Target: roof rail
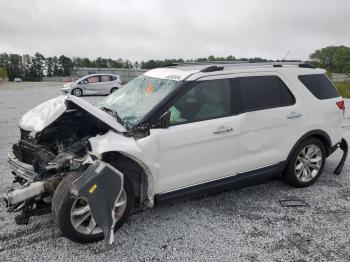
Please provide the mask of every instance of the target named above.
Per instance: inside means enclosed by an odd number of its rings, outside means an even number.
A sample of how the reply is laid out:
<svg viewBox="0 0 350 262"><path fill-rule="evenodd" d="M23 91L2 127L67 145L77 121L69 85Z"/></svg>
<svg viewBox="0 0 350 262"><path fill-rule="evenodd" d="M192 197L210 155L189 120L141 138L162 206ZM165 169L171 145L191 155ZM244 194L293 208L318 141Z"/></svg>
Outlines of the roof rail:
<svg viewBox="0 0 350 262"><path fill-rule="evenodd" d="M293 66L297 66L303 68L315 68L315 67L307 62L283 62L285 61L277 62L259 62L239 61L205 61L201 62L195 62L175 63L167 64L161 67L167 67L188 66L192 66L209 65L213 65L227 67L239 67L248 66L246 67L255 66L270 66L274 67Z"/></svg>

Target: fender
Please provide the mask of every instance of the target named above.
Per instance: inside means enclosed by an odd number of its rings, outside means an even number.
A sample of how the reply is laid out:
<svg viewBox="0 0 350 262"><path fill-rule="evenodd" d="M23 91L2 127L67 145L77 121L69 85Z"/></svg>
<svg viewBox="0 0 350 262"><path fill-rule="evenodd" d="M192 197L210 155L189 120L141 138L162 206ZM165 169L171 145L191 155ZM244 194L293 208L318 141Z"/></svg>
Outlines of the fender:
<svg viewBox="0 0 350 262"><path fill-rule="evenodd" d="M110 131L105 134L97 136L89 139L91 147L91 154L95 156L100 160L102 160L103 154L111 152L117 152L122 154L128 157L136 162L143 168L144 172L147 177L148 187L148 198L151 206L153 206L154 186L155 177L158 172L159 167L156 161L156 157L148 156L144 155L144 148L141 148L134 138L130 137L126 137L117 133ZM142 145L147 148L147 143L146 145Z"/></svg>
<svg viewBox="0 0 350 262"><path fill-rule="evenodd" d="M329 156L332 144L330 137L327 133L321 130L313 130L306 133L295 143L286 160L286 163L288 163L292 154L297 146L304 140L309 137L314 136L315 136L321 139L321 140L325 145L327 157Z"/></svg>

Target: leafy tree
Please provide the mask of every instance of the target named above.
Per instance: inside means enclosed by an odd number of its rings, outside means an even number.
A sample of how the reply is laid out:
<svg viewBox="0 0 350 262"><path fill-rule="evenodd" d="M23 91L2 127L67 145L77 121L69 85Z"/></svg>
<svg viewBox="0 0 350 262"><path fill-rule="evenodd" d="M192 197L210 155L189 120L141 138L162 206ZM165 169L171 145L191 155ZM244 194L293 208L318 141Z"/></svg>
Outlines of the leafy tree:
<svg viewBox="0 0 350 262"><path fill-rule="evenodd" d="M49 77L55 76L54 75L53 60L53 58L52 57L48 57L46 60L46 76Z"/></svg>
<svg viewBox="0 0 350 262"><path fill-rule="evenodd" d="M350 48L345 46L330 46L320 49L316 50L315 52L310 55L310 59L311 63L318 67L324 68L332 72L339 73L350 73Z"/></svg>
<svg viewBox="0 0 350 262"><path fill-rule="evenodd" d="M63 55L61 55L58 60L58 72L59 76L70 76L72 68L73 68L73 64L71 59L70 58Z"/></svg>
<svg viewBox="0 0 350 262"><path fill-rule="evenodd" d="M141 67L144 69L151 69L159 67L158 63L154 60L150 60L146 62L142 62L141 65Z"/></svg>
<svg viewBox="0 0 350 262"><path fill-rule="evenodd" d="M53 76L60 76L61 73L59 69L58 63L58 59L55 55L52 59L53 69Z"/></svg>
<svg viewBox="0 0 350 262"><path fill-rule="evenodd" d="M8 76L7 71L5 67L1 67L0 70L0 77L1 79L6 80Z"/></svg>
<svg viewBox="0 0 350 262"><path fill-rule="evenodd" d="M9 80L13 82L14 78L18 77L22 78L23 76L22 56L21 56L17 54L10 54L9 56L9 60L8 64L6 68L8 73Z"/></svg>

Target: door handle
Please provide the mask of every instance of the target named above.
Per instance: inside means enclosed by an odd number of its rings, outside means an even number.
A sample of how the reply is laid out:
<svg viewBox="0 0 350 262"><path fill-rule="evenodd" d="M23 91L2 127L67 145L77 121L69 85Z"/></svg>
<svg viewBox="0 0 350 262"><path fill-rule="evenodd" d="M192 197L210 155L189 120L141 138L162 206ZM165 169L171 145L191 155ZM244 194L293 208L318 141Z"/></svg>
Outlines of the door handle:
<svg viewBox="0 0 350 262"><path fill-rule="evenodd" d="M213 131L213 134L217 134L228 133L233 131L233 128L229 127L220 126L217 130Z"/></svg>
<svg viewBox="0 0 350 262"><path fill-rule="evenodd" d="M302 116L302 113L299 113L294 111L290 113L287 117L287 119L290 119L300 117Z"/></svg>

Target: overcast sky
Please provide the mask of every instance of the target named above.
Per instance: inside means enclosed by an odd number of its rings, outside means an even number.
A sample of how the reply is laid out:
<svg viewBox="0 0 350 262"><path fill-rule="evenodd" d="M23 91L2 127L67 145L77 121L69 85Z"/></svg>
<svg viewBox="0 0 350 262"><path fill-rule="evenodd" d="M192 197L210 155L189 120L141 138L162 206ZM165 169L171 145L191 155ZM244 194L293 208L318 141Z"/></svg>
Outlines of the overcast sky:
<svg viewBox="0 0 350 262"><path fill-rule="evenodd" d="M173 58L193 58L213 56L260 57L275 59L281 59L290 51L289 59L307 59L310 53L316 49L331 45L350 45L350 0L212 0L122 0L0 0L0 52L33 53L37 51L47 56L62 55L95 58L99 56L114 58L127 58L133 61L138 60Z"/></svg>

